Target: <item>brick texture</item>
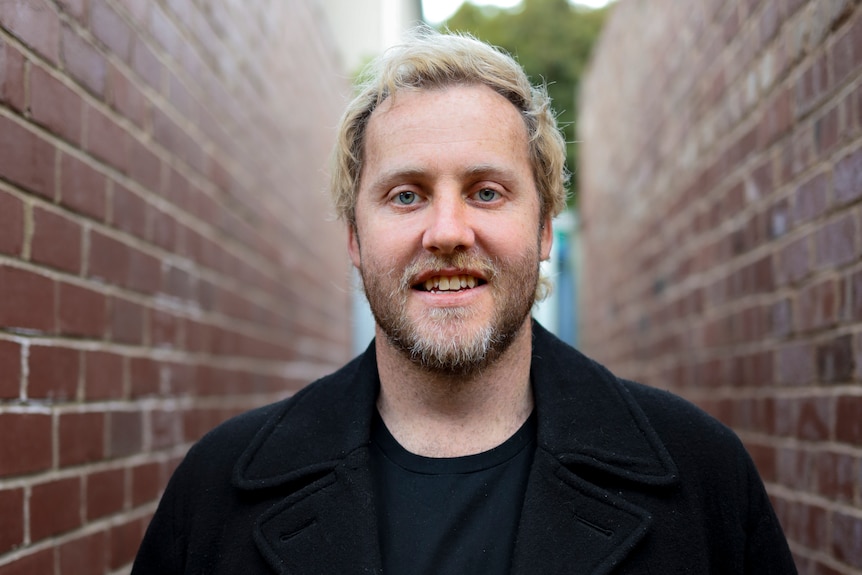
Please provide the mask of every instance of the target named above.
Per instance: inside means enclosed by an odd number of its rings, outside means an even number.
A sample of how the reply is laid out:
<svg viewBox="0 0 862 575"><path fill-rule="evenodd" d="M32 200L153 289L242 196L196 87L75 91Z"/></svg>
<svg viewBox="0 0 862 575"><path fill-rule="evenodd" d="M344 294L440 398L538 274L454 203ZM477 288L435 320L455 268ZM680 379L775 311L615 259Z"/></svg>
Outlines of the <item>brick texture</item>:
<svg viewBox="0 0 862 575"><path fill-rule="evenodd" d="M740 434L763 476L802 574L862 575L862 229L862 5L848 0L715 0L683 4L668 0L617 3L583 84L579 122L582 164L579 168L583 255L582 328L584 349L623 376L677 392L705 408Z"/></svg>
<svg viewBox="0 0 862 575"><path fill-rule="evenodd" d="M0 0L0 439L0 574L126 573L169 475L195 440L229 416L286 396L348 360L349 275L342 228L330 218L325 173L335 125L349 90L323 15L315 3L268 0L228 3L175 0L154 3L120 0ZM835 218L835 230L810 245L843 259L833 244L854 227ZM841 346L822 351L820 362L847 361ZM847 155L842 183L855 177L857 160ZM842 192L842 202L853 202L853 192Z"/></svg>

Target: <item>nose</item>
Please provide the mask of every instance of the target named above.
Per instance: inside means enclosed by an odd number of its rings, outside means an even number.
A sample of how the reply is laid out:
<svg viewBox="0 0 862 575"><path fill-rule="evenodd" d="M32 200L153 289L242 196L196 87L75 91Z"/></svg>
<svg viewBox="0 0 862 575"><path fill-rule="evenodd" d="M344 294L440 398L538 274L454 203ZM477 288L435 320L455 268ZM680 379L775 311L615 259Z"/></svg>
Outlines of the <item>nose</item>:
<svg viewBox="0 0 862 575"><path fill-rule="evenodd" d="M449 254L468 250L473 247L475 240L474 230L469 220L469 207L459 192L457 193L438 193L433 196L431 207L427 213L429 219L423 235L423 246L426 250L440 254Z"/></svg>

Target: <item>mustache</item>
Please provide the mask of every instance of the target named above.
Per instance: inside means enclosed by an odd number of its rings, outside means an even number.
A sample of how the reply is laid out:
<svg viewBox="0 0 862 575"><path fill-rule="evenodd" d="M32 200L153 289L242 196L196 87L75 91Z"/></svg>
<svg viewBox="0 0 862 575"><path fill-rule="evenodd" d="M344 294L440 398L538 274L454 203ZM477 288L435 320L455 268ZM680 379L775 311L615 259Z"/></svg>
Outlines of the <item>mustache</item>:
<svg viewBox="0 0 862 575"><path fill-rule="evenodd" d="M493 259L479 256L473 253L460 252L443 256L425 255L418 258L405 268L401 277L400 284L402 288L408 289L416 283L416 277L420 274L426 272L437 272L447 269L467 269L479 272L489 281L494 279L500 272L500 264Z"/></svg>

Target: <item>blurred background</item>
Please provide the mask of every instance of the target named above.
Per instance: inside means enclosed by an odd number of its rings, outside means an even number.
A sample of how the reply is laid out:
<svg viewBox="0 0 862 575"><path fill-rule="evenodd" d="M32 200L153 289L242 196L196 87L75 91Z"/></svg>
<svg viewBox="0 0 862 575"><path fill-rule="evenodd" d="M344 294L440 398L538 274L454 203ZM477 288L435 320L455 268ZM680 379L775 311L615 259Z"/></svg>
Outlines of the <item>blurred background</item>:
<svg viewBox="0 0 862 575"><path fill-rule="evenodd" d="M0 13L0 574L126 574L168 476L194 441L226 417L283 397L336 368L368 344L373 326L346 257L344 230L334 219L327 195L327 167L336 123L360 68L418 21L474 34L513 53L534 81L547 83L566 135L572 180L571 208L555 222L555 252L545 271L556 283L554 295L534 312L545 325L620 375L684 395L737 431L760 469L802 574L862 575L862 6L852 0L619 0L611 5L532 0L474 4L426 0L4 0Z"/></svg>

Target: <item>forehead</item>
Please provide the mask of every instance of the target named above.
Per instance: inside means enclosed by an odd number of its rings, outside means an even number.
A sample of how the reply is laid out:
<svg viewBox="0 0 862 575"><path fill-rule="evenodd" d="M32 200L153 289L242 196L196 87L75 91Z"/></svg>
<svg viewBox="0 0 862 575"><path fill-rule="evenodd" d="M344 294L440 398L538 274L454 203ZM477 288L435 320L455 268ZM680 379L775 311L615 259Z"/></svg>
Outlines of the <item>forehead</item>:
<svg viewBox="0 0 862 575"><path fill-rule="evenodd" d="M527 129L520 112L511 102L485 85L457 85L441 88L399 91L382 102L372 114L368 122L364 148L366 164L374 165L382 161L409 155L424 156L426 160L441 156L444 151L457 151L468 154L471 160L480 161L483 156L506 155L509 162L515 160L529 164L529 151Z"/></svg>

